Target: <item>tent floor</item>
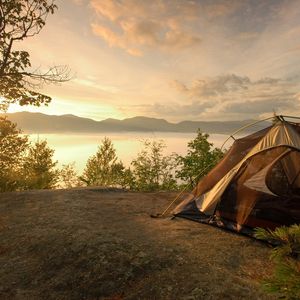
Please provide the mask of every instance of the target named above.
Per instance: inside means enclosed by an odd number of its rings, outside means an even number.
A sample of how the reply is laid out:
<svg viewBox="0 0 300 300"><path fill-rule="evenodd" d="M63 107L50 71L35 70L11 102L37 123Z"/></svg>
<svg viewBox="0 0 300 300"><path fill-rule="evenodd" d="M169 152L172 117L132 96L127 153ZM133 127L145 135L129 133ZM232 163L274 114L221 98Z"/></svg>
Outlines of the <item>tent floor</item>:
<svg viewBox="0 0 300 300"><path fill-rule="evenodd" d="M253 237L254 237L254 233L253 229L245 226L241 226L239 229L237 223L228 220L222 219L222 220L214 216L206 216L205 214L195 213L187 214L189 213L180 213L175 215L175 217L185 218L186 219L197 222L210 225L227 230L231 231L248 236Z"/></svg>

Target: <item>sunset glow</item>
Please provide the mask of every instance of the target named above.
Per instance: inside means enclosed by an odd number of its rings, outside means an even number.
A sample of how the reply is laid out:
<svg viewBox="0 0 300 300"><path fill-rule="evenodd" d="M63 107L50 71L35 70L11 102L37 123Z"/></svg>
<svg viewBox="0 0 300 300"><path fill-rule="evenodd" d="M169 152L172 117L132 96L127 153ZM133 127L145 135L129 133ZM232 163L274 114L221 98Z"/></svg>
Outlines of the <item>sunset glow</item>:
<svg viewBox="0 0 300 300"><path fill-rule="evenodd" d="M195 120L223 120L257 118L275 111L284 114L300 114L300 83L299 79L300 63L300 2L275 0L263 1L215 1L157 0L149 1L127 0L68 0L57 2L59 9L54 15L49 17L46 25L40 34L19 44L20 48L29 50L33 66L50 67L54 65L67 64L72 71L73 77L71 81L61 85L51 85L44 87L42 91L54 98L49 106L40 108L11 106L8 112L23 111L37 111L49 114L73 114L98 120L112 117L120 119L141 115L166 119L170 121Z"/></svg>

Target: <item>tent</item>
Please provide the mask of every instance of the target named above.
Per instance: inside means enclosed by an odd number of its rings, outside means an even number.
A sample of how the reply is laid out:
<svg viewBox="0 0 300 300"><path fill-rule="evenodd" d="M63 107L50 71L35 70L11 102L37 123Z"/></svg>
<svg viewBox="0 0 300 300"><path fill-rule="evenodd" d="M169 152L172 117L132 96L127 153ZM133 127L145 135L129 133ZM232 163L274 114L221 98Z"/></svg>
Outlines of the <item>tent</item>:
<svg viewBox="0 0 300 300"><path fill-rule="evenodd" d="M274 229L279 226L300 223L300 123L288 122L283 117L279 118L273 125L242 138L236 139L231 147L222 160L204 177L198 183L194 189L173 211L173 215L211 224L250 234L255 227Z"/></svg>

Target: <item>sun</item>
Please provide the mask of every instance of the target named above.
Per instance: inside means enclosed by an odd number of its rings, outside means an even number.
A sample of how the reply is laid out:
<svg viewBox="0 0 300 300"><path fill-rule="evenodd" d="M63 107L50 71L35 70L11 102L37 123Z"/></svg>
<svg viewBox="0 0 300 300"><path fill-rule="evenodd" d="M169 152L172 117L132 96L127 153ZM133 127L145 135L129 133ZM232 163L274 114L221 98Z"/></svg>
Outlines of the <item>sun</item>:
<svg viewBox="0 0 300 300"><path fill-rule="evenodd" d="M18 104L10 104L7 110L7 113L13 113L25 111L32 112L38 112L39 110L39 108L38 107L28 106L22 106Z"/></svg>

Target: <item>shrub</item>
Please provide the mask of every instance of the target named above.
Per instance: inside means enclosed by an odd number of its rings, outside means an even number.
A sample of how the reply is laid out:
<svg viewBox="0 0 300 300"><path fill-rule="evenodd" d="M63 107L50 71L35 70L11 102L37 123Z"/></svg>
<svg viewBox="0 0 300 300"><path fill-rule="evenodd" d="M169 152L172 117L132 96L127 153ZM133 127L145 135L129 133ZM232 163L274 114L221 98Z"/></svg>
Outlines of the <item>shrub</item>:
<svg viewBox="0 0 300 300"><path fill-rule="evenodd" d="M82 186L82 180L81 182L75 168L75 162L71 163L62 165L62 167L59 173L59 186L62 188L70 188Z"/></svg>
<svg viewBox="0 0 300 300"><path fill-rule="evenodd" d="M144 191L167 190L172 190L177 189L177 185L176 181L174 177L174 170L176 166L174 158L171 156L167 156L163 155L163 151L166 146L162 140L158 141L153 141L145 140L144 143L144 148L131 163L132 168L133 182L133 187L135 190Z"/></svg>
<svg viewBox="0 0 300 300"><path fill-rule="evenodd" d="M264 281L263 286L269 292L282 294L279 296L289 299L300 299L300 225L293 225L289 227L284 226L277 228L273 231L266 229L258 228L255 232L255 237L262 240L265 240L277 245L271 252L271 258L275 263L274 275Z"/></svg>
<svg viewBox="0 0 300 300"><path fill-rule="evenodd" d="M188 143L188 151L186 156L177 155L177 163L178 169L176 172L176 177L189 184L194 186L196 180L198 181L201 177L207 174L218 162L222 158L224 154L219 148L214 148L212 143L208 142L209 135L205 134L198 130L196 138Z"/></svg>

